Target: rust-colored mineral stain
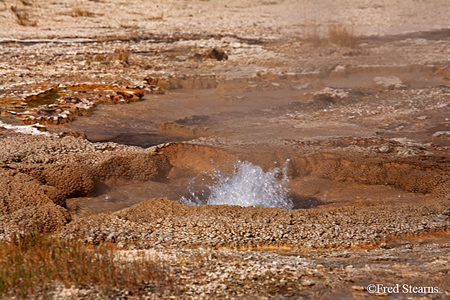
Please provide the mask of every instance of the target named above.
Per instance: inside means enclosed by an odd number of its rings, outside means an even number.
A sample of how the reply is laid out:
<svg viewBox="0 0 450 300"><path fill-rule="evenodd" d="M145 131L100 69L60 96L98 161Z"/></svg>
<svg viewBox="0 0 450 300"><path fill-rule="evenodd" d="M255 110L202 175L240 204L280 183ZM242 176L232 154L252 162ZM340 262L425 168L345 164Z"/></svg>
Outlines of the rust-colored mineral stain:
<svg viewBox="0 0 450 300"><path fill-rule="evenodd" d="M435 242L439 240L440 240L444 241L448 243L450 240L450 229L445 229L447 230L439 230L432 232L429 231L421 234L420 233L412 235L404 235L396 237L393 237L386 241L386 243L390 243L413 242Z"/></svg>
<svg viewBox="0 0 450 300"><path fill-rule="evenodd" d="M54 87L48 88L43 91L24 97L19 105L11 106L11 99L2 99L3 104L2 115L14 115L24 123L29 124L39 123L45 125L56 125L69 123L78 116L87 116L91 114L94 107L100 103L108 103L112 104L119 103L127 103L139 101L143 97L145 92L144 88L134 87L123 87L116 85L88 84L79 84L65 87Z"/></svg>
<svg viewBox="0 0 450 300"><path fill-rule="evenodd" d="M272 251L276 251L280 250L285 251L290 251L294 249L290 246L284 245L272 245L268 244L270 245L262 245L243 247L219 247L214 250L236 251L258 251L263 250Z"/></svg>

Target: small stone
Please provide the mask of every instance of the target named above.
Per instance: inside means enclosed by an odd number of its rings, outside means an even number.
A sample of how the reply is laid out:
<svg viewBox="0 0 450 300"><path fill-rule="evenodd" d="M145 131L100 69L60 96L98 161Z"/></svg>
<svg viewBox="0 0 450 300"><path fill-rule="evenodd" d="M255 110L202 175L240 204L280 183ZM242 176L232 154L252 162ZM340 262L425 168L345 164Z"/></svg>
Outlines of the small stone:
<svg viewBox="0 0 450 300"><path fill-rule="evenodd" d="M301 285L304 286L314 286L315 284L314 282L308 279L305 279L301 281Z"/></svg>
<svg viewBox="0 0 450 300"><path fill-rule="evenodd" d="M134 250L138 248L139 247L135 244L133 243L129 243L127 244L126 245L127 249L132 250Z"/></svg>
<svg viewBox="0 0 450 300"><path fill-rule="evenodd" d="M122 241L118 243L116 247L118 248L116 249L125 249L127 244L125 244L127 243Z"/></svg>
<svg viewBox="0 0 450 300"><path fill-rule="evenodd" d="M389 145L385 144L382 145L378 147L378 152L381 153L387 153L391 152L391 149Z"/></svg>
<svg viewBox="0 0 450 300"><path fill-rule="evenodd" d="M215 48L213 48L204 54L204 57L207 58L215 59L219 61L226 60L228 60L228 55L223 51L219 49Z"/></svg>
<svg viewBox="0 0 450 300"><path fill-rule="evenodd" d="M353 266L352 265L348 265L350 266L347 266L344 268L346 272L350 272L354 270Z"/></svg>
<svg viewBox="0 0 450 300"><path fill-rule="evenodd" d="M374 83L375 86L384 88L389 89L396 89L405 88L406 86L401 80L401 79L395 76L387 76L385 77L376 77L373 79Z"/></svg>
<svg viewBox="0 0 450 300"><path fill-rule="evenodd" d="M192 272L192 268L185 266L183 266L182 269L183 271L188 272Z"/></svg>

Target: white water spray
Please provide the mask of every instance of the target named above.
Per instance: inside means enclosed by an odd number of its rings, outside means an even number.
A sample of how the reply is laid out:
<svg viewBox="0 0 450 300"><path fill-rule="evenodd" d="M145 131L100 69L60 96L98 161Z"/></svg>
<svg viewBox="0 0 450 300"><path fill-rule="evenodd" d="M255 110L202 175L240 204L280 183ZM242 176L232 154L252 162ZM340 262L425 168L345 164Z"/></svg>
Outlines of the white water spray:
<svg viewBox="0 0 450 300"><path fill-rule="evenodd" d="M273 207L278 207L286 209L292 209L294 205L292 201L288 196L288 191L287 184L289 180L286 174L287 164L286 162L282 168L274 168L265 173L261 167L246 161L243 162L239 161L235 163L232 175L223 174L219 169L211 168L211 173L204 171L201 173L207 173L212 179L216 180L215 184L206 186L209 190L209 196L206 196L204 190L200 193L195 193L192 186L198 176L190 181L188 188L190 195L189 197L183 197L179 200L184 204L196 206L205 204L210 205L229 205L250 206Z"/></svg>

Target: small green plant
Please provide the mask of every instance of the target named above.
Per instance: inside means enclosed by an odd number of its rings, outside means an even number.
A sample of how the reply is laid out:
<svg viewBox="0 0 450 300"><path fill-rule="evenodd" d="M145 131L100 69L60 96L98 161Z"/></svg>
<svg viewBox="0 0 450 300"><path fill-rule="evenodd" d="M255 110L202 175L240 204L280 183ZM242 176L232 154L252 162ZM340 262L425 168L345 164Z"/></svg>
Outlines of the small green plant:
<svg viewBox="0 0 450 300"><path fill-rule="evenodd" d="M328 27L328 37L330 42L343 47L353 48L357 47L359 43L359 39L354 33L353 29L351 30L347 29L345 26L341 25L333 25Z"/></svg>
<svg viewBox="0 0 450 300"><path fill-rule="evenodd" d="M164 289L173 290L173 279L167 275L162 264L144 260L138 260L130 262L124 262L116 259L113 247L99 246L91 248L79 242L62 240L47 234L33 233L8 243L0 242L0 298L7 296L26 299L40 295L45 297L56 283L62 283L65 287L88 288L94 288L100 291L106 296L110 295L114 290L125 290L135 293L142 292L150 287L154 290L162 291Z"/></svg>

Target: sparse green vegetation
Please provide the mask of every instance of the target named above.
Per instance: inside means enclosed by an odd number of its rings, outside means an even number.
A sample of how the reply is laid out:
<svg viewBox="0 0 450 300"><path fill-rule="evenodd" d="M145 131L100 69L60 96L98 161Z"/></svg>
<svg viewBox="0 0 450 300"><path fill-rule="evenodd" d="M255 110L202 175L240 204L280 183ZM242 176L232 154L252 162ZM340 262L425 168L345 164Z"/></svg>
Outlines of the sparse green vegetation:
<svg viewBox="0 0 450 300"><path fill-rule="evenodd" d="M173 280L166 274L162 263L158 263L140 259L130 262L119 261L115 257L115 252L112 247L101 246L89 247L79 242L71 242L48 235L34 233L9 243L0 242L0 298L7 296L13 296L23 299L28 299L37 294L44 295L48 294L57 283L62 283L65 287L88 288L94 288L107 296L118 290L126 290L134 294L149 291L173 290Z"/></svg>

